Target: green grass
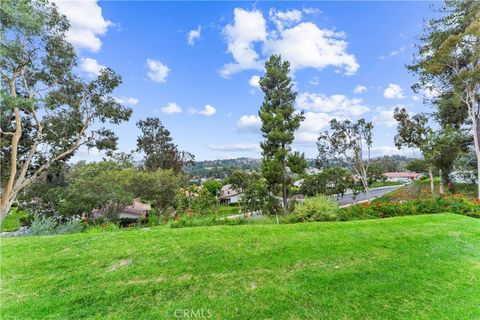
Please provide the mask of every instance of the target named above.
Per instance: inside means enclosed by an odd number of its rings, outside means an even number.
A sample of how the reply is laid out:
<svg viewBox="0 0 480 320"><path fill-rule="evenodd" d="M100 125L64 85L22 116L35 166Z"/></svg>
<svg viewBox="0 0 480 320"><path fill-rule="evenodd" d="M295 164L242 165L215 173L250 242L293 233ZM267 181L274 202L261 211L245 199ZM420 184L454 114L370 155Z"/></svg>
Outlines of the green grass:
<svg viewBox="0 0 480 320"><path fill-rule="evenodd" d="M20 228L21 227L20 220L22 217L26 217L27 213L15 207L13 207L5 218L3 222L2 221L1 230L4 231L14 231Z"/></svg>
<svg viewBox="0 0 480 320"><path fill-rule="evenodd" d="M286 225L256 225L174 229L160 228L88 234L1 239L1 319L174 319L176 309L199 311L218 319L480 319L480 220L454 214L439 214L374 220L326 223L310 223Z"/></svg>

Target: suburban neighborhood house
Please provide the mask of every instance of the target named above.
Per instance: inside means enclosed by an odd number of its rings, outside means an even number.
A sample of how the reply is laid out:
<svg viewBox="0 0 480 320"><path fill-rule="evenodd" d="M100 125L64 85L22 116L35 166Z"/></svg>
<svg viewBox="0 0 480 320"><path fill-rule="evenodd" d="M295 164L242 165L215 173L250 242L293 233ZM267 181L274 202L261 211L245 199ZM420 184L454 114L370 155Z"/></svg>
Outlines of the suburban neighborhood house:
<svg viewBox="0 0 480 320"><path fill-rule="evenodd" d="M222 187L220 191L219 198L221 204L233 204L238 203L242 196L243 192L234 188L231 184L227 184Z"/></svg>
<svg viewBox="0 0 480 320"><path fill-rule="evenodd" d="M151 210L151 205L143 203L139 200L135 198L132 205L124 208L119 212L118 217L120 219L131 219L148 218L149 211ZM95 219L100 217L104 214L101 210L95 209L92 212L92 218Z"/></svg>
<svg viewBox="0 0 480 320"><path fill-rule="evenodd" d="M413 172L387 172L382 174L384 175L382 176L386 177L386 181L397 182L408 182L416 180L421 176L421 174Z"/></svg>

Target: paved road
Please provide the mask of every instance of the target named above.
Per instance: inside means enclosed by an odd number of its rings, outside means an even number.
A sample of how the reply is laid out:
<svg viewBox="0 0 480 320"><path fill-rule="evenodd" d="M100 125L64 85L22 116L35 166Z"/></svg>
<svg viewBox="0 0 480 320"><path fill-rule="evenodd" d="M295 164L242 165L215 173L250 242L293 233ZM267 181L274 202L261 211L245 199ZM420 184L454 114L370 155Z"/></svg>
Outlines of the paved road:
<svg viewBox="0 0 480 320"><path fill-rule="evenodd" d="M338 199L339 204L342 205L352 204L353 203L367 200L366 194L362 192L356 196L356 199L353 198L353 194L346 194L342 197ZM370 190L370 194L372 199L375 198L380 197L387 193L402 187L402 185L397 185L395 186L378 188L372 189Z"/></svg>
<svg viewBox="0 0 480 320"><path fill-rule="evenodd" d="M342 197L338 198L338 201L341 206L351 204L356 202L365 201L367 200L366 194L362 192L357 195L355 199L353 198L353 194L350 193L346 194ZM374 189L370 189L370 194L372 199L375 198L380 197L387 193L397 189L404 185L396 185L396 186L376 188ZM260 218L262 216L261 212L257 212L248 217L252 219ZM244 217L243 213L230 216L226 217L228 219L233 219L237 218Z"/></svg>

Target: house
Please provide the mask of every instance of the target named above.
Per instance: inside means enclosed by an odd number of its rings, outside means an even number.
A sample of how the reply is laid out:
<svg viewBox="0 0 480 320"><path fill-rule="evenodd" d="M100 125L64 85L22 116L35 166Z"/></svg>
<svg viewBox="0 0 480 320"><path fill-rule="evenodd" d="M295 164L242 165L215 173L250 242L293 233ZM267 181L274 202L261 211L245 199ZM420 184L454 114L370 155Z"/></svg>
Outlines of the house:
<svg viewBox="0 0 480 320"><path fill-rule="evenodd" d="M148 218L149 211L151 210L150 204L146 204L137 199L133 199L133 204L122 209L118 214L118 219L124 219L135 220L141 218ZM92 214L92 218L95 219L100 217L104 214L103 210L97 209L93 209Z"/></svg>
<svg viewBox="0 0 480 320"><path fill-rule="evenodd" d="M418 179L421 175L421 174L413 172L387 172L382 174L385 178L386 176L386 181L397 182L410 182Z"/></svg>
<svg viewBox="0 0 480 320"><path fill-rule="evenodd" d="M221 204L231 204L238 203L242 196L242 191L240 190L235 189L231 184L225 184L220 190L219 199Z"/></svg>

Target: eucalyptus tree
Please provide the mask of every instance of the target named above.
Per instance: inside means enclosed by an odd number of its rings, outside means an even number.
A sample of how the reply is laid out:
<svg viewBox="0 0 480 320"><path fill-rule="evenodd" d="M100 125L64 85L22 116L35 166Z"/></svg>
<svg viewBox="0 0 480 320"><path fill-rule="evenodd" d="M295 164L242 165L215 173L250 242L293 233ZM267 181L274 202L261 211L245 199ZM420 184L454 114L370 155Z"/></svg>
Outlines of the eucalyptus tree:
<svg viewBox="0 0 480 320"><path fill-rule="evenodd" d="M259 116L262 122L261 130L264 141L260 143L263 158L262 163L262 174L266 179L271 192L280 191L282 195L283 206L285 210L288 208L288 190L291 183L288 173L289 170L295 173L299 173L305 169L305 162L301 160L303 156L298 153L291 153L291 145L294 140L294 133L299 127L304 118L303 113L296 112L294 106L296 94L293 90L293 83L289 75L290 69L290 65L288 61L282 61L280 55L272 55L265 63L265 74L259 81L260 87L264 93L264 100L259 111ZM291 167L287 167L290 163Z"/></svg>
<svg viewBox="0 0 480 320"><path fill-rule="evenodd" d="M177 145L173 143L171 135L168 129L166 129L159 118L148 118L137 122L137 127L141 130L141 134L137 139L137 152L144 152L144 164L147 169L151 171L155 171L158 169L171 169L177 172L181 171L184 167L194 163L194 155L184 151L179 151Z"/></svg>
<svg viewBox="0 0 480 320"><path fill-rule="evenodd" d="M430 181L430 188L432 195L434 192L434 184L433 169L434 165L433 160L435 154L434 141L433 142L434 134L433 129L428 126L428 117L424 113L420 113L410 116L405 108L396 108L394 112L394 119L398 122L397 133L394 138L394 143L399 149L403 147L411 147L419 149L421 152L426 165Z"/></svg>
<svg viewBox="0 0 480 320"><path fill-rule="evenodd" d="M69 21L59 13L55 5L45 0L28 1L24 0L5 0L0 7L0 54L1 98L0 107L0 158L2 165L1 185L0 222L4 219L20 191L40 177L56 161L69 159L81 145L109 150L115 149L117 140L112 131L101 125L108 122L116 124L129 119L132 111L119 104L111 95L113 90L121 84L120 76L108 68L103 69L97 78L87 83L73 73L78 59L74 49L65 39L65 33L69 28ZM95 129L91 128L95 122Z"/></svg>
<svg viewBox="0 0 480 320"><path fill-rule="evenodd" d="M354 123L349 120L339 121L333 118L330 122L330 132L326 131L320 134L317 143L317 148L319 153L317 161L319 164L326 163L328 159L335 158L340 158L346 161L351 167L356 176L361 182L369 203L371 198L368 185L369 169L371 158L371 151L373 143L372 136L373 126L371 122L366 122L363 118Z"/></svg>
<svg viewBox="0 0 480 320"><path fill-rule="evenodd" d="M413 89L426 89L433 88L439 95L432 101L438 106L439 114L443 121L451 125L466 124L470 126L473 137L473 145L477 160L477 171L478 197L480 197L480 2L474 0L456 1L448 0L441 11L442 17L431 20L426 24L426 28L421 40L415 60L408 68L420 77L420 81L415 85Z"/></svg>

